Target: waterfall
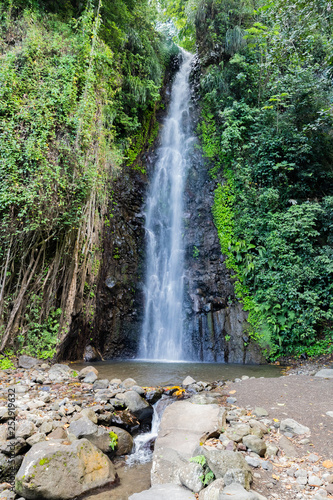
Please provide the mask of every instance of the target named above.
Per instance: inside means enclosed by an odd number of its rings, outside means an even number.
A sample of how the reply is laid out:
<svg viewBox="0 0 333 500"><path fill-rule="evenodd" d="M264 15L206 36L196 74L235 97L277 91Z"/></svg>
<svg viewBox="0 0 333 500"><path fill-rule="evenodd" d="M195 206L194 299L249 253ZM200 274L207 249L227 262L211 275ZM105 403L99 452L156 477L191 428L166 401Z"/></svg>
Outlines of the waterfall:
<svg viewBox="0 0 333 500"><path fill-rule="evenodd" d="M183 61L173 83L168 114L162 130L161 143L157 155L157 160L148 195L145 215L146 243L145 305L144 319L139 352L139 357L144 359L173 361L187 359L184 347L183 316L184 272L183 211L183 199L185 180L189 162L189 154L193 140L189 112L190 92L188 80L193 56L187 52L182 50Z"/></svg>

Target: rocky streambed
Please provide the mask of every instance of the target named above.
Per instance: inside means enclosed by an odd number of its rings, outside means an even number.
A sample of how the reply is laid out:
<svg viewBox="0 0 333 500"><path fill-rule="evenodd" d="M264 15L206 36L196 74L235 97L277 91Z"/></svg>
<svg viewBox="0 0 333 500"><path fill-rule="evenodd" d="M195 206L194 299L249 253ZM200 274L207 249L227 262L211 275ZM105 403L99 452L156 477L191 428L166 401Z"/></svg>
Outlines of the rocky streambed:
<svg viewBox="0 0 333 500"><path fill-rule="evenodd" d="M331 450L324 456L309 452L304 455L295 452L295 443L299 448L304 443L311 443L311 429L287 415L282 419L273 418L267 409L253 406L240 407L235 396L236 390L221 382L197 382L188 376L180 387L139 387L133 379L99 379L97 370L89 365L78 373L66 365L49 365L22 355L17 369L1 371L0 414L0 499L55 499L86 498L94 492L97 498L129 498L133 500L182 499L219 500L309 499L322 500L333 494L333 466ZM150 438L144 442L148 454L156 436L150 430L154 404L158 403L164 410L153 455L150 482L148 477L126 491L126 477L119 465L124 465L124 460L132 461L138 440L136 436L147 431ZM239 381L238 387L252 380L244 375ZM142 468L138 474L148 475L150 469ZM333 370L322 373L326 379ZM9 403L15 393L15 406ZM116 496L121 489L124 496Z"/></svg>

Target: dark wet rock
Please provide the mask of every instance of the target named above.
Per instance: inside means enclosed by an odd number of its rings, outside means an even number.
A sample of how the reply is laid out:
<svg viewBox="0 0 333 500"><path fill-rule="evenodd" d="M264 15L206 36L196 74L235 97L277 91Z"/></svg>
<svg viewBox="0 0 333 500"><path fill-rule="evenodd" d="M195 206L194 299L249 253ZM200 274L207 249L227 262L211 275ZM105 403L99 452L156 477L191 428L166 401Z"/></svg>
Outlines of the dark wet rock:
<svg viewBox="0 0 333 500"><path fill-rule="evenodd" d="M146 401L152 405L159 401L164 393L164 389L162 388L158 388L147 392L145 396Z"/></svg>
<svg viewBox="0 0 333 500"><path fill-rule="evenodd" d="M117 396L124 401L126 406L132 414L136 416L140 421L149 420L152 416L153 412L153 408L149 404L149 403L142 398L137 392L133 391L128 391Z"/></svg>
<svg viewBox="0 0 333 500"><path fill-rule="evenodd" d="M101 359L96 348L90 345L89 345L87 346L86 347L83 356L84 361L89 362L96 361Z"/></svg>

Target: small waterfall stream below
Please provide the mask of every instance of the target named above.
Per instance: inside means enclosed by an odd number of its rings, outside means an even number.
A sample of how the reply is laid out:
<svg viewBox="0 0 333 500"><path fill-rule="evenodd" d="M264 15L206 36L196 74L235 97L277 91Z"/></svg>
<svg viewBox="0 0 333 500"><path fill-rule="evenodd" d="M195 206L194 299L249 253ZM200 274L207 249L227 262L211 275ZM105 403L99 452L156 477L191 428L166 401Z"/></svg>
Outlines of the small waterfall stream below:
<svg viewBox="0 0 333 500"><path fill-rule="evenodd" d="M186 359L185 345L183 331L184 250L183 233L183 199L186 176L189 164L189 153L195 139L192 134L189 112L190 94L189 77L193 55L182 50L183 61L173 83L169 110L163 128L155 168L148 195L146 209L146 270L144 319L138 357L142 359L175 361Z"/></svg>

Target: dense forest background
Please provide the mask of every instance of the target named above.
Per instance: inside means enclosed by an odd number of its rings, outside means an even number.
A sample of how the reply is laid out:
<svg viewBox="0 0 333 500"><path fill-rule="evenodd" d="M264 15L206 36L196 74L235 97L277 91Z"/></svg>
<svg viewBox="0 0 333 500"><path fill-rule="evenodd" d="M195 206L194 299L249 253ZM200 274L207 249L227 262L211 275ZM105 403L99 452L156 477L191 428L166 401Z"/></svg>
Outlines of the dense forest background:
<svg viewBox="0 0 333 500"><path fill-rule="evenodd" d="M113 183L125 166L143 170L135 160L157 135L156 112L159 108L166 70L178 50L175 42L193 52L197 51L197 65L193 77L201 116L198 132L210 172L217 182L213 211L223 253L237 278L236 292L249 314L250 334L262 344L271 360L283 355L315 355L332 350L333 194L332 76L333 72L332 11L330 2L319 0L238 1L234 0L167 0L157 4L143 0L85 0L37 1L6 0L0 4L0 139L1 147L0 170L0 321L1 351L8 354L13 350L43 357L52 356L66 338L77 313L93 330L97 283L101 265L103 232L112 215Z"/></svg>

